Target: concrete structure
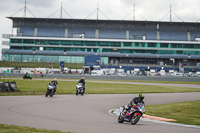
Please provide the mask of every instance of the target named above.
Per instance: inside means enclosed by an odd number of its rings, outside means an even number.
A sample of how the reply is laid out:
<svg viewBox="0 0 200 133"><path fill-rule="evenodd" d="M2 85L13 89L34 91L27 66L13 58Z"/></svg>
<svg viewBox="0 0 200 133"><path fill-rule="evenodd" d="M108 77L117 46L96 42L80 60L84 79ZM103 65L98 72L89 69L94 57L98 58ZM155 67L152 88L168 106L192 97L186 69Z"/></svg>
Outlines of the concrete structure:
<svg viewBox="0 0 200 133"><path fill-rule="evenodd" d="M17 36L11 35L10 38L10 50L3 50L3 60L8 61L35 62L58 62L62 61L70 63L84 63L84 57L88 55L101 55L101 60L100 65L105 66L133 66L143 65L148 66L155 65L167 67L168 66L172 66L178 68L183 66L187 68L191 68L190 70L199 68L200 60L200 43L198 40L200 37L200 24L192 22L171 22L149 21L133 21L111 20L97 20L75 19L64 19L42 18L7 17L13 21L13 29L17 29Z"/></svg>

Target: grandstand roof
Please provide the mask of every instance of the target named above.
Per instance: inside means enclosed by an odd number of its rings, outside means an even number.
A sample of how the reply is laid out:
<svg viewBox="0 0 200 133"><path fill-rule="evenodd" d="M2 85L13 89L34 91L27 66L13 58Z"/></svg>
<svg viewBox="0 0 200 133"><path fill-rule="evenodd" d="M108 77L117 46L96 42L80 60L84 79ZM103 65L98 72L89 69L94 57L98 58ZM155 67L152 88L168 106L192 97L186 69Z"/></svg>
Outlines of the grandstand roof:
<svg viewBox="0 0 200 133"><path fill-rule="evenodd" d="M185 27L190 26L194 26L200 28L200 23L194 22L176 22L158 21L140 21L122 20L105 20L87 19L69 19L51 18L33 18L15 17L6 17L8 18L12 20L13 20L13 26L15 27L25 25L33 25L31 24L39 25L43 25L49 23L52 25L60 25L65 26L70 23L73 24L98 24L98 26L101 26L101 24L106 25L125 25L129 26L134 24L135 25L155 25L159 24L161 26L175 26L173 27L180 26L178 27L182 26Z"/></svg>

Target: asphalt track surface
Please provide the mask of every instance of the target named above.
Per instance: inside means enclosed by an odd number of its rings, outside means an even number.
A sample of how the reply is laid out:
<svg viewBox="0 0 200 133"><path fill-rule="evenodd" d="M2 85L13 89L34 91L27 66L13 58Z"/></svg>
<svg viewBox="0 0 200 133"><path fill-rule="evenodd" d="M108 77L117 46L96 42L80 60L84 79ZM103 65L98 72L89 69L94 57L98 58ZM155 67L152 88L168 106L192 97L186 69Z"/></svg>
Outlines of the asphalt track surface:
<svg viewBox="0 0 200 133"><path fill-rule="evenodd" d="M0 96L0 124L8 124L38 128L45 129L65 131L70 131L78 133L131 133L135 132L146 133L200 133L200 128L192 128L170 125L160 123L156 123L149 121L140 121L135 125L131 125L128 123L119 124L117 121L117 116L109 114L108 112L110 109L117 108L128 103L135 95L133 94L87 94L83 96L69 95L56 95L52 98L48 97L47 99L44 95L36 96ZM149 94L145 94L145 101L147 105L162 104L177 102L191 101L196 100L200 100L200 92L194 92L190 93L175 93Z"/></svg>

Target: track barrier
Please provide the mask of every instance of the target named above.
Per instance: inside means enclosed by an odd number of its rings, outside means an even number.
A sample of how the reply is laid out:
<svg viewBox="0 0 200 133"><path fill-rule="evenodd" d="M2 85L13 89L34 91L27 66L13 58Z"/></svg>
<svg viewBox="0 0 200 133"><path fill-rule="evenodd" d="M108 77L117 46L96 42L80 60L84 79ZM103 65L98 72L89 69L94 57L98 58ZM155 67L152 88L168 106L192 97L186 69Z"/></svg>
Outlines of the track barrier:
<svg viewBox="0 0 200 133"><path fill-rule="evenodd" d="M17 91L17 85L15 81L11 82L1 82L0 80L0 92L10 92Z"/></svg>

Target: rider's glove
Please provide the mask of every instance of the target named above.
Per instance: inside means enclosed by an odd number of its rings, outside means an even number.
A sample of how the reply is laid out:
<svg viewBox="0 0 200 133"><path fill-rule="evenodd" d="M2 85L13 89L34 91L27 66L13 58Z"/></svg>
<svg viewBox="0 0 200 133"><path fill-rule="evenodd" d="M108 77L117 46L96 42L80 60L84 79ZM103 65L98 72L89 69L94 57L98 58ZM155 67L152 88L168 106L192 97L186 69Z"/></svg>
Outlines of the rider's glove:
<svg viewBox="0 0 200 133"><path fill-rule="evenodd" d="M129 109L129 107L125 105L126 106L124 106L127 111Z"/></svg>

